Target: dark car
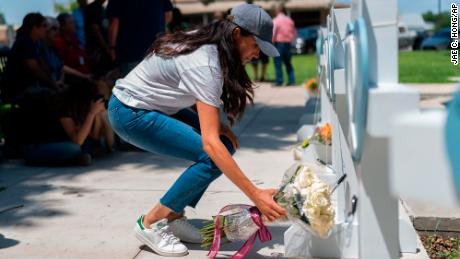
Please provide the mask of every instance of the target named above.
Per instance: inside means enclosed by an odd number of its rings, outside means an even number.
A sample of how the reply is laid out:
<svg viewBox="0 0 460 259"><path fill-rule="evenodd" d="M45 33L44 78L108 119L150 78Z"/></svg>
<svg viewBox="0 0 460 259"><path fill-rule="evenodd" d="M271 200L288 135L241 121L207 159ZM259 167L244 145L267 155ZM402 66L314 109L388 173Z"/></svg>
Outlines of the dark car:
<svg viewBox="0 0 460 259"><path fill-rule="evenodd" d="M421 49L426 50L437 50L450 49L450 46L452 41L450 28L443 28L435 33L433 36L424 40L421 45Z"/></svg>
<svg viewBox="0 0 460 259"><path fill-rule="evenodd" d="M318 37L318 31L320 27L318 26L307 26L309 27L305 27L299 28L297 30L297 36L295 40L292 44L295 52L297 54L310 53L314 53L316 50L316 41Z"/></svg>

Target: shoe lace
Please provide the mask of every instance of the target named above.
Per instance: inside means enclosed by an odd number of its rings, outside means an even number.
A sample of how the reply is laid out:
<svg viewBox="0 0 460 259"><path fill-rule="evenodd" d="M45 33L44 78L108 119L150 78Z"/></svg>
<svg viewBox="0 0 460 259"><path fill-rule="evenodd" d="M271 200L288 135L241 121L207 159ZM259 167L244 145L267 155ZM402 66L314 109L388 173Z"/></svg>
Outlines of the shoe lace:
<svg viewBox="0 0 460 259"><path fill-rule="evenodd" d="M174 235L169 228L170 227L166 225L160 229L160 233L161 237L169 243L174 244L178 243L181 241L176 237Z"/></svg>

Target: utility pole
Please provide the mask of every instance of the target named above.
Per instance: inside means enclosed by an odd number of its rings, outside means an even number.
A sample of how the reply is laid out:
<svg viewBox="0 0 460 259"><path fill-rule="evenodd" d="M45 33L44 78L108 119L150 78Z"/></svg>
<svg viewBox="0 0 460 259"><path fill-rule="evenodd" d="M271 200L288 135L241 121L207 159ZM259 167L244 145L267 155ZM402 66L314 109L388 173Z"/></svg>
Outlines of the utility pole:
<svg viewBox="0 0 460 259"><path fill-rule="evenodd" d="M442 10L441 9L441 0L438 0L438 15L440 15Z"/></svg>
<svg viewBox="0 0 460 259"><path fill-rule="evenodd" d="M53 13L55 16L57 12L56 11L56 0L52 0L53 9Z"/></svg>

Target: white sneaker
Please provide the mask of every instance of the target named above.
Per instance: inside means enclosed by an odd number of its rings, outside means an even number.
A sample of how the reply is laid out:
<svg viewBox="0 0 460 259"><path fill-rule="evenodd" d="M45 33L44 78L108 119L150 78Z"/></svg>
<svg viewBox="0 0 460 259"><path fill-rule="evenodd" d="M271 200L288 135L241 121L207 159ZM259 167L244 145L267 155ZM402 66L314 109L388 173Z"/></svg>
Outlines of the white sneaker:
<svg viewBox="0 0 460 259"><path fill-rule="evenodd" d="M188 254L188 248L182 244L178 238L173 235L166 220L162 220L151 225L150 229L145 228L142 222L143 216L140 216L135 225L134 230L136 238L153 250L153 251L162 256L168 256L173 257L184 256Z"/></svg>
<svg viewBox="0 0 460 259"><path fill-rule="evenodd" d="M202 237L198 229L187 221L187 218L184 216L169 223L168 224L173 234L182 241L184 242L196 244L201 244L202 241Z"/></svg>

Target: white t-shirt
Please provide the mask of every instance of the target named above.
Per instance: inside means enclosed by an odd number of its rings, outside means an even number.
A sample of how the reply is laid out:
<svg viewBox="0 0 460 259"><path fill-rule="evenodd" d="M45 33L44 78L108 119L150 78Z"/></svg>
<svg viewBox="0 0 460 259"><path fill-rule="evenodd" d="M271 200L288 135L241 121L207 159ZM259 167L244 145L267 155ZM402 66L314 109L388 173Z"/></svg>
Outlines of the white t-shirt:
<svg viewBox="0 0 460 259"><path fill-rule="evenodd" d="M117 80L113 93L121 102L129 106L149 110L157 110L169 115L175 114L180 110L191 106L195 104L197 100L216 107L220 106L221 102L220 98L222 93L223 83L217 47L216 45L203 45L192 53L178 56L173 58L166 59L153 55L145 59L132 70L125 78Z"/></svg>

